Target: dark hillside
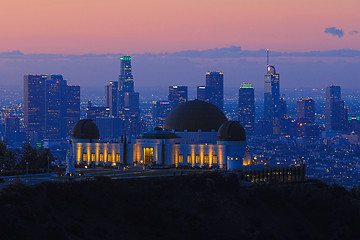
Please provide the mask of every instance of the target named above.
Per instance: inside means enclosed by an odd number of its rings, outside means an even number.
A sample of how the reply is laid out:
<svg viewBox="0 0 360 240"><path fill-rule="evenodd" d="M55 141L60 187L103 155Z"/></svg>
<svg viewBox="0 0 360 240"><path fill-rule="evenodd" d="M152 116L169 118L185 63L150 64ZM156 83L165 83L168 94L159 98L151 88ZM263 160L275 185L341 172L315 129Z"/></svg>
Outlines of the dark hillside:
<svg viewBox="0 0 360 240"><path fill-rule="evenodd" d="M67 182L50 182L30 187L19 185L13 185L4 190L0 197L0 213L1 239L173 239L360 239L360 195L358 191L348 191L338 186L329 186L319 182L311 184L265 185L245 186L239 183L235 175L224 176L216 173L169 178L114 180L100 178L95 181Z"/></svg>

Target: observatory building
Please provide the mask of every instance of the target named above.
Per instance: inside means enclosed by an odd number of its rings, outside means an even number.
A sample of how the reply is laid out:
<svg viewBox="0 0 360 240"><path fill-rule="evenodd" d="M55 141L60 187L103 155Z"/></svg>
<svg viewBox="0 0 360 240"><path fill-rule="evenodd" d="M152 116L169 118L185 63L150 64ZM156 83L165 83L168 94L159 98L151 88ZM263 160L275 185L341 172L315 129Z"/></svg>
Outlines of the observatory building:
<svg viewBox="0 0 360 240"><path fill-rule="evenodd" d="M198 100L194 100L180 104L171 111L166 118L162 128L156 128L153 130L145 132L132 142L123 135L120 142L99 142L99 130L93 121L88 119L79 121L74 127L72 131L71 149L70 154L72 161L77 164L95 165L142 164L164 166L178 166L220 168L236 169L251 164L251 158L250 154L246 149L246 134L244 128L236 121L228 121L222 111L212 104Z"/></svg>

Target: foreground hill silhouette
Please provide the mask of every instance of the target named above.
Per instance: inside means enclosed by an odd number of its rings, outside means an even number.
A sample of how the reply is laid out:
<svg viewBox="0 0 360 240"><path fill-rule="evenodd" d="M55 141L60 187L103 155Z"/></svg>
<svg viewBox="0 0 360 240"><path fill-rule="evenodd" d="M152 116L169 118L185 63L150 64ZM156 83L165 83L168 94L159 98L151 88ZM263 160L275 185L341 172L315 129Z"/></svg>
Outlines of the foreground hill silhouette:
<svg viewBox="0 0 360 240"><path fill-rule="evenodd" d="M105 177L90 181L68 182L49 182L30 187L19 184L14 184L3 190L0 196L0 221L1 239L360 239L360 194L358 190L347 191L343 188L335 185L331 186L318 182L303 184L273 185L257 185L247 186L240 183L235 175L227 175L216 173L206 173L198 175L148 179L111 180Z"/></svg>

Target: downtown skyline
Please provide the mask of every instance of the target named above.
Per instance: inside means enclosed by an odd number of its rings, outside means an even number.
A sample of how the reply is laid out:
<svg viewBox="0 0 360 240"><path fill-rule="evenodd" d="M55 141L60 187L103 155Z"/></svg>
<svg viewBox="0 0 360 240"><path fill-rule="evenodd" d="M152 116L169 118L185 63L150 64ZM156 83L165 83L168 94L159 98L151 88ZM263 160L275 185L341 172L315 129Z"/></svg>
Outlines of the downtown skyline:
<svg viewBox="0 0 360 240"><path fill-rule="evenodd" d="M200 0L179 2L160 0L151 2L140 0L130 2L109 0L101 1L96 0L58 1L37 0L33 1L16 0L11 2L4 3L0 11L0 24L2 31L0 50L0 86L21 86L22 76L26 74L61 73L77 85L92 87L99 87L112 80L116 80L117 59L121 56L131 55L135 64L134 73L137 86L144 87L181 84L189 86L201 85L203 73L209 71L224 71L224 87L239 87L244 82L251 82L255 89L262 89L266 49L270 49L270 64L277 66L283 80L279 88L322 88L326 85L337 84L347 88L356 88L359 77L358 67L360 63L359 26L360 15L356 12L360 5L357 0L347 0L343 1L327 0L292 2L281 0L266 1L262 0L248 1L226 0L220 3L213 0L207 1Z"/></svg>

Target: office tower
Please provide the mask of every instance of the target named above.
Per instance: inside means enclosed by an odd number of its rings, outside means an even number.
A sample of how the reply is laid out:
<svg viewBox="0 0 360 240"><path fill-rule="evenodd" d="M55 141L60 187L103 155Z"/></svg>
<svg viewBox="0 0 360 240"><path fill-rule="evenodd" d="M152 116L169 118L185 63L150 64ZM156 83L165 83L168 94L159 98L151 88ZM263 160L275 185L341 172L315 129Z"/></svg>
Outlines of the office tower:
<svg viewBox="0 0 360 240"><path fill-rule="evenodd" d="M332 85L326 88L326 96L325 117L325 130L328 131L332 130L337 131L341 131L345 130L346 122L345 123L347 113L345 107L344 99L343 101L341 98L341 90L340 86L336 86Z"/></svg>
<svg viewBox="0 0 360 240"><path fill-rule="evenodd" d="M315 102L313 99L309 98L302 98L297 101L297 121L301 123L310 124L314 124L315 122Z"/></svg>
<svg viewBox="0 0 360 240"><path fill-rule="evenodd" d="M110 114L110 110L108 107L100 106L93 106L91 100L89 100L87 105L86 112L86 118L89 119L95 120L98 117L108 117Z"/></svg>
<svg viewBox="0 0 360 240"><path fill-rule="evenodd" d="M32 135L35 141L44 137L45 129L45 85L47 78L48 80L48 75L25 75L24 78L24 122L26 134L29 136Z"/></svg>
<svg viewBox="0 0 360 240"><path fill-rule="evenodd" d="M170 112L172 109L170 102L160 101L154 101L153 104L152 109L152 113L153 127L162 127L163 124L167 116Z"/></svg>
<svg viewBox="0 0 360 240"><path fill-rule="evenodd" d="M125 92L134 92L134 82L132 73L131 62L131 57L129 56L124 56L120 58L120 66L119 85L119 90Z"/></svg>
<svg viewBox="0 0 360 240"><path fill-rule="evenodd" d="M292 119L292 118L287 116L287 104L285 99L281 97L279 100L279 117L280 115L279 122L279 129L281 134L289 134L290 132L290 127L291 129L290 123Z"/></svg>
<svg viewBox="0 0 360 240"><path fill-rule="evenodd" d="M252 135L254 134L255 116L255 108L254 89L251 83L242 83L239 90L238 105L238 118L241 125L245 128L246 132L246 134Z"/></svg>
<svg viewBox="0 0 360 240"><path fill-rule="evenodd" d="M46 88L45 99L45 138L62 138L66 136L66 124L64 118L66 115L66 81L64 80L62 75L50 75L46 81L45 88Z"/></svg>
<svg viewBox="0 0 360 240"><path fill-rule="evenodd" d="M349 130L350 132L354 132L355 134L360 135L360 116L351 116L349 117L348 118L348 124Z"/></svg>
<svg viewBox="0 0 360 240"><path fill-rule="evenodd" d="M276 71L275 67L268 64L268 57L267 60L267 72L265 75L264 98L264 119L265 121L269 121L272 123L273 129L273 134L280 134L280 93L279 75Z"/></svg>
<svg viewBox="0 0 360 240"><path fill-rule="evenodd" d="M5 133L10 132L19 131L20 129L20 121L19 117L5 117Z"/></svg>
<svg viewBox="0 0 360 240"><path fill-rule="evenodd" d="M67 124L67 120L75 122L80 118L80 95L74 95L74 92L70 92L72 88L68 88L66 80L63 79L62 75L24 75L24 117L25 129L27 136L31 138L31 141L39 141L45 138L62 138L66 137L69 130ZM77 85L75 88L79 91L79 87Z"/></svg>
<svg viewBox="0 0 360 240"><path fill-rule="evenodd" d="M187 102L188 98L188 87L186 86L179 86L173 85L175 86L169 86L169 90L168 101L169 101L172 108L173 108L182 103Z"/></svg>
<svg viewBox="0 0 360 240"><path fill-rule="evenodd" d="M105 88L105 106L110 108L110 115L115 116L119 115L118 114L118 91L118 81L110 81L109 85L106 85Z"/></svg>
<svg viewBox="0 0 360 240"><path fill-rule="evenodd" d="M131 56L124 56L120 58L120 71L118 87L118 102L117 109L118 107L118 112L117 116L122 118L123 122L123 134L129 136L135 136L139 135L143 128L143 124L140 119L139 97L139 93L134 91L134 83L131 66Z"/></svg>
<svg viewBox="0 0 360 240"><path fill-rule="evenodd" d="M100 140L107 141L119 141L122 134L122 128L123 122L121 118L110 116L112 117L96 117L95 122L99 130L100 138Z"/></svg>
<svg viewBox="0 0 360 240"><path fill-rule="evenodd" d="M140 112L139 105L139 93L137 92L125 92L124 95L124 104L125 112L129 111L129 113L128 114L124 114L126 115L130 114L135 116L139 116Z"/></svg>
<svg viewBox="0 0 360 240"><path fill-rule="evenodd" d="M207 72L206 75L206 89L208 101L217 107L221 110L223 110L224 95L223 92L223 72Z"/></svg>
<svg viewBox="0 0 360 240"><path fill-rule="evenodd" d="M16 142L21 142L25 141L25 134L24 132L20 132L20 118L18 117L5 117L5 139L6 143L13 145Z"/></svg>
<svg viewBox="0 0 360 240"><path fill-rule="evenodd" d="M71 131L74 126L80 119L80 86L76 86L68 85L66 88L66 103L65 101L66 107L66 114L65 118L66 130L66 136L70 136L71 135Z"/></svg>
<svg viewBox="0 0 360 240"><path fill-rule="evenodd" d="M209 100L207 96L206 86L198 86L197 89L197 99L203 101L209 102Z"/></svg>

